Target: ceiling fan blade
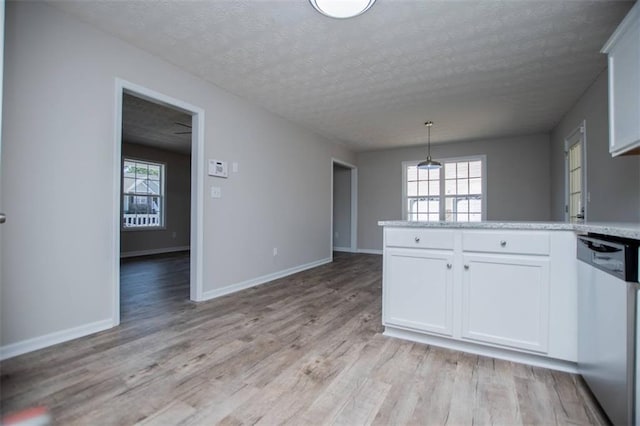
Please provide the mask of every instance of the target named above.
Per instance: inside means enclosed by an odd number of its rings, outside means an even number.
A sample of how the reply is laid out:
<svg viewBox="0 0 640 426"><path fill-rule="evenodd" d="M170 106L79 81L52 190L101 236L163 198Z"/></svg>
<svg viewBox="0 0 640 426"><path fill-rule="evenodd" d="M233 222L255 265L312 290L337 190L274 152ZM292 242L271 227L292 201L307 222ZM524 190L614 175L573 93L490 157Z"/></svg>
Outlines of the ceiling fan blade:
<svg viewBox="0 0 640 426"><path fill-rule="evenodd" d="M179 122L175 122L175 124L191 129L192 127L193 126L189 125L182 123Z"/></svg>
<svg viewBox="0 0 640 426"><path fill-rule="evenodd" d="M187 131L183 132L175 132L173 133L177 135L188 134L192 134L192 132L190 131Z"/></svg>

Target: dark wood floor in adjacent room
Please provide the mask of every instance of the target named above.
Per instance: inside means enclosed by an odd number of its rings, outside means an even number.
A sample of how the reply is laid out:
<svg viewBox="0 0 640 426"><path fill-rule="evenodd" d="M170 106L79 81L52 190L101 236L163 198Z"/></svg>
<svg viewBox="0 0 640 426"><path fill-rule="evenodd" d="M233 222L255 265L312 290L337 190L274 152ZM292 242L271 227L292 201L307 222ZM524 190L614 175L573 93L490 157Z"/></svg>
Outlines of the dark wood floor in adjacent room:
<svg viewBox="0 0 640 426"><path fill-rule="evenodd" d="M398 340L381 336L381 256L337 254L333 263L212 301L196 304L188 300L189 256L176 254L122 261L122 324L114 329L1 362L1 410L3 414L35 405L44 405L50 408L55 424L101 425L106 424L292 424L468 425L475 424L605 424L578 376Z"/></svg>

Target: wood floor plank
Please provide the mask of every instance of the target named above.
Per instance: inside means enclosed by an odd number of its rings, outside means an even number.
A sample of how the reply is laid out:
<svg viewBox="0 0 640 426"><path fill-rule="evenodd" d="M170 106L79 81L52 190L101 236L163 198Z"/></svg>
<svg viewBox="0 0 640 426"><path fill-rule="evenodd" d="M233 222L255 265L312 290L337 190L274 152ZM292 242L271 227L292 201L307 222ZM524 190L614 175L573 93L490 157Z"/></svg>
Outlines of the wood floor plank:
<svg viewBox="0 0 640 426"><path fill-rule="evenodd" d="M0 362L0 411L2 415L36 405L48 406L55 424L100 425L156 425L173 424L196 425L261 425L374 424L378 425L567 424L608 424L583 382L577 376L409 342L383 336L381 322L381 256L338 253L332 263L204 303L189 302L189 257L182 253L123 260L121 267L122 321L120 327Z"/></svg>

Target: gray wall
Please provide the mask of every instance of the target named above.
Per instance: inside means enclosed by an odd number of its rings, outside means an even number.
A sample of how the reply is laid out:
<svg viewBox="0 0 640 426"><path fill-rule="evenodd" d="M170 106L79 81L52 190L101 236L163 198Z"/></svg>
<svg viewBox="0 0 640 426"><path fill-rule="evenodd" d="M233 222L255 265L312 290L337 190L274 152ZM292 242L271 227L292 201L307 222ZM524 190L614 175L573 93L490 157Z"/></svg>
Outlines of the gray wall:
<svg viewBox="0 0 640 426"><path fill-rule="evenodd" d="M333 240L333 244L334 248L350 248L351 244L351 169L337 165L334 165L333 177L334 181L333 218L333 229L334 233Z"/></svg>
<svg viewBox="0 0 640 426"><path fill-rule="evenodd" d="M165 164L165 229L141 230L122 230L121 235L121 244L120 248L121 254L134 254L138 252L185 247L190 245L190 226L191 156L136 144L123 143L122 151L123 157L160 162Z"/></svg>
<svg viewBox="0 0 640 426"><path fill-rule="evenodd" d="M553 220L564 220L565 192L565 176L564 139L585 120L586 124L587 189L590 194L590 202L586 202L587 221L631 221L636 222L640 221L640 156L627 156L612 158L609 152L609 136L607 71L605 70L551 132L551 207Z"/></svg>
<svg viewBox="0 0 640 426"><path fill-rule="evenodd" d="M355 157L346 149L263 110L133 46L97 30L42 2L8 2L6 6L6 33L4 83L2 182L2 205L9 218L2 231L3 267L1 273L1 342L2 346L69 330L83 330L113 319L116 254L113 249L117 232L112 216L118 197L114 196L115 167L115 81L118 77L202 108L205 112L205 157L239 162L239 172L223 180L205 176L203 218L203 283L205 292L329 258L331 254L331 157L353 164ZM79 201L91 207L90 214L72 216L70 207ZM211 199L208 191L213 184L222 187L222 199ZM272 256L272 247L278 247L278 257Z"/></svg>
<svg viewBox="0 0 640 426"><path fill-rule="evenodd" d="M432 145L432 157L437 158L448 158L486 154L487 186L487 211L486 220L537 221L549 220L550 215L549 194L549 138L547 134L534 135L494 140L483 140ZM411 147L406 148L366 152L357 154L357 163L359 172L358 189L358 241L359 249L370 250L382 250L382 229L376 224L380 220L402 220L402 161L421 160L426 156L426 147Z"/></svg>

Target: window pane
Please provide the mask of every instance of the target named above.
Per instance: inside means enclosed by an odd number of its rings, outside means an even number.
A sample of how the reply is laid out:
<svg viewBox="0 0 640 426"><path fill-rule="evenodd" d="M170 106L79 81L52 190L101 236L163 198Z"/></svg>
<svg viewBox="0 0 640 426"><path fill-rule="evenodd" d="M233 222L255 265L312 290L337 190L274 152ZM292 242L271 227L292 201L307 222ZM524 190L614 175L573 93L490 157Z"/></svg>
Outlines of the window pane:
<svg viewBox="0 0 640 426"><path fill-rule="evenodd" d="M453 195L456 194L456 180L446 180L445 183L445 194L449 195Z"/></svg>
<svg viewBox="0 0 640 426"><path fill-rule="evenodd" d="M424 213L420 213L419 215L418 213L418 221L428 221L429 219L429 215Z"/></svg>
<svg viewBox="0 0 640 426"><path fill-rule="evenodd" d="M416 196L417 194L417 182L408 182L407 185L407 196Z"/></svg>
<svg viewBox="0 0 640 426"><path fill-rule="evenodd" d="M480 178L469 179L469 193L472 194L481 194L482 190L481 185L482 183Z"/></svg>
<svg viewBox="0 0 640 426"><path fill-rule="evenodd" d="M469 181L466 179L462 179L457 181L457 194L467 194L469 193L468 188L469 190Z"/></svg>
<svg viewBox="0 0 640 426"><path fill-rule="evenodd" d="M461 162L457 163L457 172L456 176L459 178L467 178L468 176L468 172L469 166L468 162Z"/></svg>
<svg viewBox="0 0 640 426"><path fill-rule="evenodd" d="M467 199L463 198L458 198L456 204L456 208L457 212L468 212L469 210L469 203Z"/></svg>
<svg viewBox="0 0 640 426"><path fill-rule="evenodd" d="M481 199L471 199L469 202L469 211L471 212L475 212L480 213L481 211L482 204Z"/></svg>
<svg viewBox="0 0 640 426"><path fill-rule="evenodd" d="M427 180L428 178L428 171L430 170L424 169L418 169L418 179L421 180Z"/></svg>
<svg viewBox="0 0 640 426"><path fill-rule="evenodd" d="M429 181L418 181L418 195L425 196L429 195Z"/></svg>
<svg viewBox="0 0 640 426"><path fill-rule="evenodd" d="M135 163L135 166L136 178L141 178L146 179L148 176L148 165L141 163Z"/></svg>
<svg viewBox="0 0 640 426"><path fill-rule="evenodd" d="M123 169L123 173L124 177L132 178L135 177L135 163L134 163L130 161L125 161L124 164Z"/></svg>
<svg viewBox="0 0 640 426"><path fill-rule="evenodd" d="M150 194L159 195L160 195L160 181L149 180L147 181L148 189Z"/></svg>
<svg viewBox="0 0 640 426"><path fill-rule="evenodd" d="M481 214L477 213L473 214L470 214L469 217L469 221L472 222L480 222L481 220Z"/></svg>
<svg viewBox="0 0 640 426"><path fill-rule="evenodd" d="M134 192L135 186L135 179L131 178L124 178L123 185L123 193L129 193Z"/></svg>
<svg viewBox="0 0 640 426"><path fill-rule="evenodd" d="M434 213L439 213L439 200L431 198L428 202L428 211L431 213L436 212Z"/></svg>
<svg viewBox="0 0 640 426"><path fill-rule="evenodd" d="M469 220L468 214L464 213L461 213L457 214L457 221L460 222L468 222Z"/></svg>
<svg viewBox="0 0 640 426"><path fill-rule="evenodd" d="M160 166L158 165L149 165L148 167L149 179L155 180L159 180L160 178Z"/></svg>
<svg viewBox="0 0 640 426"><path fill-rule="evenodd" d="M429 179L432 180L439 180L440 178L440 169L432 169L430 170L429 171Z"/></svg>
<svg viewBox="0 0 640 426"><path fill-rule="evenodd" d="M439 221L439 213L431 213L428 215L429 219L427 220L431 221L435 221L433 222Z"/></svg>
<svg viewBox="0 0 640 426"><path fill-rule="evenodd" d="M135 185L133 191L131 191L131 192L139 194L146 194L147 190L146 179L136 179Z"/></svg>
<svg viewBox="0 0 640 426"><path fill-rule="evenodd" d="M409 181L413 181L417 180L417 167L415 166L409 166L407 169L407 180Z"/></svg>
<svg viewBox="0 0 640 426"><path fill-rule="evenodd" d="M411 221L416 221L417 219L417 215L415 214L409 214L408 216L408 220Z"/></svg>
<svg viewBox="0 0 640 426"><path fill-rule="evenodd" d="M469 162L469 177L481 177L481 171L482 169L481 165L481 161L471 161L473 162Z"/></svg>
<svg viewBox="0 0 640 426"><path fill-rule="evenodd" d="M418 212L422 213L423 212L427 212L428 210L428 203L426 199L422 198L420 198L418 202Z"/></svg>
<svg viewBox="0 0 640 426"><path fill-rule="evenodd" d="M434 180L436 181L429 181L429 195L439 195L440 193L440 184L439 180Z"/></svg>
<svg viewBox="0 0 640 426"><path fill-rule="evenodd" d="M456 163L445 163L445 179L451 179L456 177Z"/></svg>

